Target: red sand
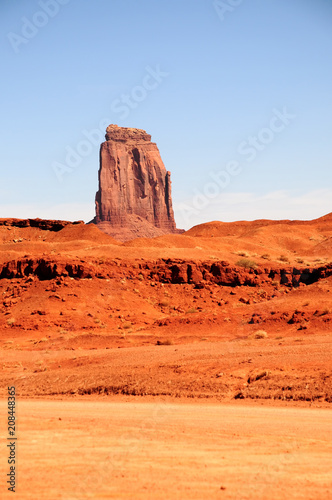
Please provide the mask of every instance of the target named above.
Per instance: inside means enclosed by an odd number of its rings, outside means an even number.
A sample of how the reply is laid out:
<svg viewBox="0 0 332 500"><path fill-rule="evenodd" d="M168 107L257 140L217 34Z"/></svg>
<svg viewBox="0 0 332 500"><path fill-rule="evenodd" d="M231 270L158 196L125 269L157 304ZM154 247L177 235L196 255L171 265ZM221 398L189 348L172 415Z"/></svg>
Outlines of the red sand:
<svg viewBox="0 0 332 500"><path fill-rule="evenodd" d="M0 256L0 290L2 301L0 312L0 343L3 355L2 386L14 381L23 396L100 392L151 395L166 394L179 397L204 397L228 400L239 398L331 402L331 302L332 280L331 254L332 218L330 214L314 221L262 221L229 223L213 222L195 227L183 235L167 235L152 239L138 239L122 244L101 232L93 225L68 225L58 232L29 227L0 226L1 251ZM248 379L255 370L265 370L267 375L248 385ZM108 361L115 351L122 360L116 369ZM310 276L311 284L296 283L298 269L304 278ZM136 366L128 368L127 363L134 348ZM161 367L153 359L164 351L165 361ZM147 348L154 353L150 361L145 359ZM256 331L264 330L263 338L255 339ZM175 352L177 356L168 362L168 352ZM186 350L182 355L176 346L184 346ZM192 274L188 279L188 264Z"/></svg>

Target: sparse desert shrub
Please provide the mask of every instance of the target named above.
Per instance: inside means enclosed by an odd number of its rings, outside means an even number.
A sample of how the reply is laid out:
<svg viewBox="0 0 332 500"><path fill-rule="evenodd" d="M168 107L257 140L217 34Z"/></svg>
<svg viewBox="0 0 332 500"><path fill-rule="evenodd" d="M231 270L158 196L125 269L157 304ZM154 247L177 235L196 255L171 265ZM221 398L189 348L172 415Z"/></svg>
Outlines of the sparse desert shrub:
<svg viewBox="0 0 332 500"><path fill-rule="evenodd" d="M101 323L101 320L99 318L95 318L94 322L97 324Z"/></svg>
<svg viewBox="0 0 332 500"><path fill-rule="evenodd" d="M280 256L278 260L282 262L289 262L289 260L287 256L283 254L281 255Z"/></svg>
<svg viewBox="0 0 332 500"><path fill-rule="evenodd" d="M169 300L165 299L162 299L159 304L162 307L168 307L170 304Z"/></svg>
<svg viewBox="0 0 332 500"><path fill-rule="evenodd" d="M256 262L250 259L244 258L243 259L239 259L236 263L236 265L247 269L251 269L249 268L255 269L257 266Z"/></svg>
<svg viewBox="0 0 332 500"><path fill-rule="evenodd" d="M268 260L270 259L270 255L268 254L264 254L260 256L262 257L260 258Z"/></svg>
<svg viewBox="0 0 332 500"><path fill-rule="evenodd" d="M270 374L271 373L267 370L264 370L260 371L256 371L254 372L249 376L247 381L248 383L249 384L264 378L268 377Z"/></svg>
<svg viewBox="0 0 332 500"><path fill-rule="evenodd" d="M132 323L130 322L125 322L122 324L122 328L126 329L130 329L132 325Z"/></svg>
<svg viewBox="0 0 332 500"><path fill-rule="evenodd" d="M266 331L262 330L259 330L255 332L251 335L252 338L257 339L263 339L268 337L268 335Z"/></svg>
<svg viewBox="0 0 332 500"><path fill-rule="evenodd" d="M244 251L238 251L234 252L234 254L242 257L248 257L251 255L248 252Z"/></svg>
<svg viewBox="0 0 332 500"><path fill-rule="evenodd" d="M144 279L144 277L141 273L138 275L138 279L141 281L145 280Z"/></svg>
<svg viewBox="0 0 332 500"><path fill-rule="evenodd" d="M304 263L304 260L301 258L297 258L296 261L298 263L302 263L300 264Z"/></svg>
<svg viewBox="0 0 332 500"><path fill-rule="evenodd" d="M157 344L158 345L173 345L173 341L169 339L165 339L167 340L159 341L158 339Z"/></svg>
<svg viewBox="0 0 332 500"><path fill-rule="evenodd" d="M273 280L272 283L273 286L277 286L281 283L277 280Z"/></svg>
<svg viewBox="0 0 332 500"><path fill-rule="evenodd" d="M187 310L186 313L187 314L191 314L196 313L199 311L195 308L191 308Z"/></svg>
<svg viewBox="0 0 332 500"><path fill-rule="evenodd" d="M310 303L309 301L308 301L304 303L303 306L304 307L308 306Z"/></svg>
<svg viewBox="0 0 332 500"><path fill-rule="evenodd" d="M13 326L15 322L15 319L13 318L9 318L7 321L7 325L9 326Z"/></svg>

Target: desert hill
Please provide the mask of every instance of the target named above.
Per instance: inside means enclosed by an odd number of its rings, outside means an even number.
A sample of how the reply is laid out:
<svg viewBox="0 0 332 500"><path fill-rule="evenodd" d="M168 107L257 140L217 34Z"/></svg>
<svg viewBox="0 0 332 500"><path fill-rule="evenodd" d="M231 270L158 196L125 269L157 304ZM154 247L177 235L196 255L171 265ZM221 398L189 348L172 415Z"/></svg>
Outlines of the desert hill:
<svg viewBox="0 0 332 500"><path fill-rule="evenodd" d="M14 379L22 395L86 393L94 392L224 398L256 398L331 401L331 321L332 264L331 260L332 214L311 221L243 221L231 223L213 222L196 226L182 234L171 234L150 238L137 238L123 243L100 231L96 225L79 222L5 219L0 220L0 344L3 355L2 387ZM246 382L262 372L257 383Z"/></svg>

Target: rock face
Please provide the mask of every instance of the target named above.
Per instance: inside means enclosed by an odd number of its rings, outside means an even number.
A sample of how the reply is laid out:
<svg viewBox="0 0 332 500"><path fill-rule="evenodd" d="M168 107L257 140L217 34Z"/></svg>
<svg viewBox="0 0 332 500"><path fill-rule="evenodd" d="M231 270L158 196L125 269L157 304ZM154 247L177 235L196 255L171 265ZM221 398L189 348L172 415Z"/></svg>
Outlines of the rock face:
<svg viewBox="0 0 332 500"><path fill-rule="evenodd" d="M29 276L35 276L41 280L50 280L62 277L110 279L116 277L140 280L142 275L145 283L149 281L172 284L193 284L198 289L214 284L224 287L261 287L274 282L289 288L296 288L302 285L311 285L332 276L332 264L325 264L318 268L296 268L289 266L285 268L273 268L245 269L236 265L232 265L226 261L188 261L180 259L160 259L151 261L145 260L134 267L132 261L122 260L120 267L116 261L108 260L100 265L77 258L46 256L40 257L22 257L0 263L0 279L23 279ZM253 313L252 323L258 322L257 318L262 317L263 309L258 313ZM289 314L289 319L297 317L301 317L301 311ZM266 310L266 316L271 318L270 311ZM313 316L318 313L312 309Z"/></svg>
<svg viewBox="0 0 332 500"><path fill-rule="evenodd" d="M56 232L60 231L67 226L71 226L84 225L84 221L77 221L73 222L61 220L48 220L36 218L37 219L30 219L2 218L0 221L0 226L14 227L23 228L29 227L34 228L38 228L42 230L48 231L52 231Z"/></svg>
<svg viewBox="0 0 332 500"><path fill-rule="evenodd" d="M167 171L162 161L157 145L151 141L151 136L144 131L139 129L118 127L117 125L110 125L106 131L106 141L100 145L99 189L96 195L96 216L94 221L99 228L116 238L123 241L137 237L151 237L163 234L179 232L176 227L172 205L170 172Z"/></svg>

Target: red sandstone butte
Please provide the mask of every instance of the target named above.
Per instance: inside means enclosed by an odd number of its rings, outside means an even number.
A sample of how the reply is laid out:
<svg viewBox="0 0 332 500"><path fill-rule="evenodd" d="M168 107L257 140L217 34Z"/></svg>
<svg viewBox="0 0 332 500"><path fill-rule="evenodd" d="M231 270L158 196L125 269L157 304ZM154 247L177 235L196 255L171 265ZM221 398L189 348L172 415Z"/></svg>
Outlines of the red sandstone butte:
<svg viewBox="0 0 332 500"><path fill-rule="evenodd" d="M179 233L176 227L172 205L170 172L166 170L160 155L157 145L151 141L151 136L143 130L132 128L126 128L115 125L109 125L106 131L106 141L100 145L99 189L96 195L96 216L94 220L98 227L120 241L124 241L138 237L152 237L170 233Z"/></svg>

